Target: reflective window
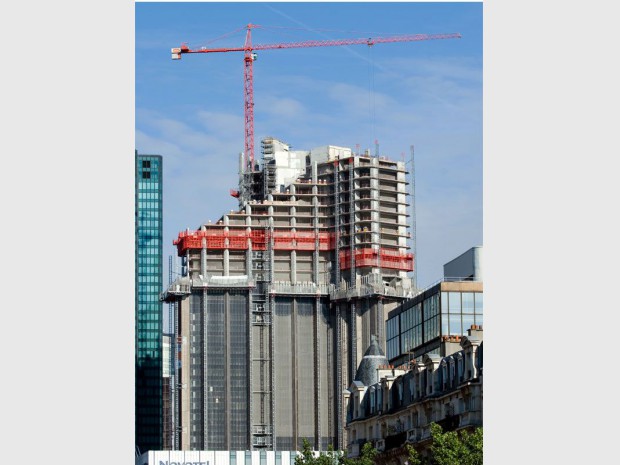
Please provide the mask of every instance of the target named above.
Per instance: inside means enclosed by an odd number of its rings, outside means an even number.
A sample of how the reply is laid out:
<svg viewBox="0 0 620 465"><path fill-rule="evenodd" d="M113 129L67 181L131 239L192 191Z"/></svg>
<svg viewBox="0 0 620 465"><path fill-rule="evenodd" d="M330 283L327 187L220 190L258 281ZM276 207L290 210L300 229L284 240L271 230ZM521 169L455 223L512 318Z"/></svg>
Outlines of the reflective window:
<svg viewBox="0 0 620 465"><path fill-rule="evenodd" d="M467 335L467 330L471 328L472 325L476 324L475 322L474 315L464 314L462 316L463 331L463 335Z"/></svg>
<svg viewBox="0 0 620 465"><path fill-rule="evenodd" d="M483 293L475 293L475 312L478 313L483 313Z"/></svg>
<svg viewBox="0 0 620 465"><path fill-rule="evenodd" d="M455 313L460 312L461 308L460 297L460 293L458 292L449 292L449 309L450 313Z"/></svg>
<svg viewBox="0 0 620 465"><path fill-rule="evenodd" d="M449 318L447 314L443 315L442 313L441 320L441 331L443 335L448 335L449 333Z"/></svg>
<svg viewBox="0 0 620 465"><path fill-rule="evenodd" d="M441 313L446 314L448 313L448 292L442 292L441 295Z"/></svg>
<svg viewBox="0 0 620 465"><path fill-rule="evenodd" d="M474 313L474 293L469 292L466 292L462 293L462 313L466 313L470 314Z"/></svg>
<svg viewBox="0 0 620 465"><path fill-rule="evenodd" d="M414 347L416 347L422 344L423 343L422 338L422 327L423 326L419 325L414 328Z"/></svg>
<svg viewBox="0 0 620 465"><path fill-rule="evenodd" d="M450 314L449 317L449 321L450 335L462 335L461 315L459 314Z"/></svg>
<svg viewBox="0 0 620 465"><path fill-rule="evenodd" d="M418 325L422 323L421 305L419 302L417 305L413 307L413 315L414 315L413 319L414 319L413 323L414 325Z"/></svg>

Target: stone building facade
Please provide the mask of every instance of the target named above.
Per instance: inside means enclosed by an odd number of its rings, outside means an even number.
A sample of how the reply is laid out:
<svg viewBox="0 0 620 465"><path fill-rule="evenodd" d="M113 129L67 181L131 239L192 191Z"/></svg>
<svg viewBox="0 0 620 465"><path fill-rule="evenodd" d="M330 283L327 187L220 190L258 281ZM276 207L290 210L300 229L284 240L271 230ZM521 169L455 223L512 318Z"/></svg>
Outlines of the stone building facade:
<svg viewBox="0 0 620 465"><path fill-rule="evenodd" d="M465 336L444 337L443 342L453 347L456 341L461 349L443 357L433 354L425 354L421 359L396 368L390 365L376 366L376 382L367 385L360 381L365 376L357 376L345 395L347 403L347 426L348 438L347 453L348 457L357 457L365 443L370 441L380 453L376 462L397 465L403 465L407 459L406 445L410 444L424 456L431 445L430 423L437 423L446 431L472 430L482 425L483 375L482 341L483 337L482 327L473 324ZM368 363L363 360L359 367L366 372Z"/></svg>

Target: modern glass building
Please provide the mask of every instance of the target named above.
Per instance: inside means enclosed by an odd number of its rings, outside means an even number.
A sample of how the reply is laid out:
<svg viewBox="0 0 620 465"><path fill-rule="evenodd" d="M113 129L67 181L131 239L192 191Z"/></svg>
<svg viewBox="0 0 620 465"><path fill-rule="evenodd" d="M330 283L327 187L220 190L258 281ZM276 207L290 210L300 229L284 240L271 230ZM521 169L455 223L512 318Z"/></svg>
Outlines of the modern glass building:
<svg viewBox="0 0 620 465"><path fill-rule="evenodd" d="M387 357L391 364L399 365L413 358L419 359L425 354L436 354L442 357L447 356L445 340L453 336L465 336L472 325L483 327L483 283L479 281L448 281L444 280L402 304L388 314L386 325L387 339L386 337Z"/></svg>
<svg viewBox="0 0 620 465"><path fill-rule="evenodd" d="M162 350L162 304L158 298L163 286L162 241L162 157L158 155L139 155L136 150L135 158L135 351L135 444L140 453L152 450L161 450L163 433Z"/></svg>

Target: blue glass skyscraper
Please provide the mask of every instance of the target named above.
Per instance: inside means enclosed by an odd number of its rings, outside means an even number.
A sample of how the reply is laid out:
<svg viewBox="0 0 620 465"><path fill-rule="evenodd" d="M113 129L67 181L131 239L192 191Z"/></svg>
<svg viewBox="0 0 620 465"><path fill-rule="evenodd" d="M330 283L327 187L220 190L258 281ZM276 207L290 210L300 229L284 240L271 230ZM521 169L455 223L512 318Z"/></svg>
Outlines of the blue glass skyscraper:
<svg viewBox="0 0 620 465"><path fill-rule="evenodd" d="M159 300L159 295L162 290L163 273L162 254L162 157L158 155L139 155L136 150L135 155L135 352L135 443L141 454L149 450L161 450L163 430L162 361L162 304Z"/></svg>

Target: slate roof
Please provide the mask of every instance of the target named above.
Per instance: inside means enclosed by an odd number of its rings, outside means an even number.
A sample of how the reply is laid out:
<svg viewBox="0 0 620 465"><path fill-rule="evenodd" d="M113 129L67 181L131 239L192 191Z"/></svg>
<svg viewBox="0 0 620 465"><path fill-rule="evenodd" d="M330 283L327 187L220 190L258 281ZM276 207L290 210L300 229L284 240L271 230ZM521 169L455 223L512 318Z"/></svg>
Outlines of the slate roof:
<svg viewBox="0 0 620 465"><path fill-rule="evenodd" d="M388 361L378 343L375 336L371 336L371 342L362 359L357 370L354 380L362 382L366 386L370 386L379 382L377 370L380 366L388 365Z"/></svg>

